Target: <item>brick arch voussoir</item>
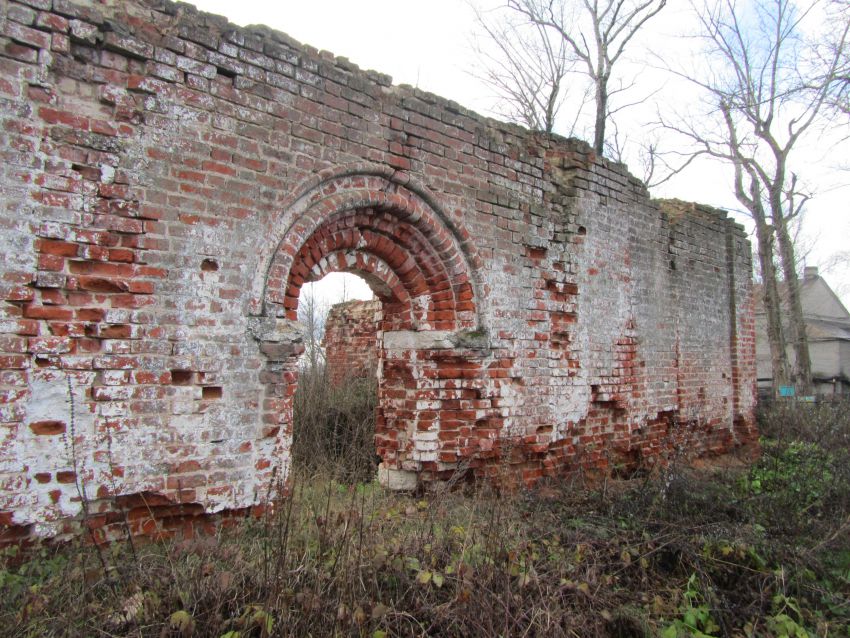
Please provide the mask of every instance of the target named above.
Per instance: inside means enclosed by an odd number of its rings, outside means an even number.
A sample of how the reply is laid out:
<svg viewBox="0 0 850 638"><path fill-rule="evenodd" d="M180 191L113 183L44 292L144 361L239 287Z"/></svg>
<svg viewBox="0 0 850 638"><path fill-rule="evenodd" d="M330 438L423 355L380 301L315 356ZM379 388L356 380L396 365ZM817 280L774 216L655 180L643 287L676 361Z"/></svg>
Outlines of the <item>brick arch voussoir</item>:
<svg viewBox="0 0 850 638"><path fill-rule="evenodd" d="M353 223L365 245L389 263L404 282L411 296L426 295L432 298L430 312L445 311L454 311L454 300L451 296L453 288L449 273L431 246L421 235L416 228L385 213L371 214L367 211L359 210L353 216ZM323 228L337 229L344 228L346 232L356 232L348 228L350 220L347 216L328 222ZM427 321L427 317L420 317L420 321Z"/></svg>
<svg viewBox="0 0 850 638"><path fill-rule="evenodd" d="M363 225L389 236L401 246L406 248L409 254L415 255L421 269L426 275L429 288L433 289L438 286L437 282L443 280L451 281L465 278L465 273L455 254L454 259L455 267L450 269L428 240L417 227L407 222L399 222L398 218L384 211L378 211L374 216L362 220ZM452 272L461 273L452 275Z"/></svg>
<svg viewBox="0 0 850 638"><path fill-rule="evenodd" d="M380 254L359 248L358 235L352 233L338 234L323 237L315 243L308 242L303 249L286 286L285 299L286 317L293 320L297 319L297 308L300 291L305 283L318 280L332 272L351 272L364 276L368 283L380 282L383 286L372 286L375 292L383 301L392 301L406 307L411 307L412 292L416 290L416 277L421 278L421 274L398 273L392 263L388 263Z"/></svg>
<svg viewBox="0 0 850 638"><path fill-rule="evenodd" d="M298 261L304 261L310 269L327 254L339 250L358 250L375 255L388 265L403 282L410 292L414 292L419 284L429 273L423 273L419 263L420 256L413 257L410 250L400 246L390 237L376 235L371 229L359 225L349 228L339 222L346 220L338 220L333 223L318 230L305 244L298 256ZM409 263L412 267L405 267Z"/></svg>
<svg viewBox="0 0 850 638"><path fill-rule="evenodd" d="M377 297L383 302L391 302L410 306L411 298L404 284L386 262L374 255L361 251L336 251L326 256L326 264L321 264L316 268L322 268L318 275L323 276L332 272L346 272L355 274L364 278L370 286Z"/></svg>
<svg viewBox="0 0 850 638"><path fill-rule="evenodd" d="M305 282L319 279L330 271L326 262L330 261L330 269L354 271L342 261L344 255L356 254L360 260L363 255L374 255L387 267L402 288L403 295L395 295L405 299L407 320L393 321L394 325L433 327L438 317L442 328L454 321L456 317L455 302L447 275L427 243L421 242L401 246L396 235L385 235L375 229L372 218L358 211L354 216L353 227L349 218L340 217L330 220L316 231L300 250L291 272L284 303L289 318L294 317L300 288ZM414 309L410 304L412 299L421 296ZM340 262L336 264L329 258L331 254Z"/></svg>
<svg viewBox="0 0 850 638"><path fill-rule="evenodd" d="M312 269L317 280L333 272L346 272L355 274L363 278L372 289L376 296L382 303L382 330L395 330L412 329L416 324L413 301L404 284L387 264L374 255L361 251L337 251L330 254Z"/></svg>
<svg viewBox="0 0 850 638"><path fill-rule="evenodd" d="M428 292L426 276L421 267L419 255L412 254L407 250L400 246L385 235L377 233L370 229L363 229L361 233L365 241L366 248L372 253L379 256L388 263L402 280L412 296L417 296Z"/></svg>
<svg viewBox="0 0 850 638"><path fill-rule="evenodd" d="M368 208L389 212L400 221L404 221L417 230L432 248L441 266L449 273L451 289L456 290L467 282L473 293L471 303L476 317L466 323L477 324L478 306L482 301L477 273L481 266L481 261L468 233L441 206L429 189L409 174L380 165L359 163L322 171L302 184L292 196L284 200L281 212L292 220L282 235L272 236L260 246L260 270L256 278L250 306L251 314L275 314L274 308L282 306L286 273L291 269L301 246L324 221L341 211ZM453 216L460 219L460 211L453 211Z"/></svg>
<svg viewBox="0 0 850 638"><path fill-rule="evenodd" d="M406 199L396 194L388 196L383 193L358 191L351 193L334 195L319 201L292 229L294 233L284 238L270 268L265 298L268 312L270 306L280 308L269 314L290 316L297 307L297 300L287 297L285 290L290 279L307 277L311 269L326 253L338 247L327 243L334 229L349 228L353 237L360 236L367 251L377 254L392 267L413 297L451 291L470 281L465 262L444 228L433 229L422 225L424 211L418 209L419 202ZM468 312L454 325L459 317L454 310L454 300L441 299L439 306L429 309L423 320L430 324L429 316L439 317L440 327L473 327L478 324L474 311ZM401 235L391 222L394 217L405 231ZM283 282L281 275L288 271L291 275Z"/></svg>

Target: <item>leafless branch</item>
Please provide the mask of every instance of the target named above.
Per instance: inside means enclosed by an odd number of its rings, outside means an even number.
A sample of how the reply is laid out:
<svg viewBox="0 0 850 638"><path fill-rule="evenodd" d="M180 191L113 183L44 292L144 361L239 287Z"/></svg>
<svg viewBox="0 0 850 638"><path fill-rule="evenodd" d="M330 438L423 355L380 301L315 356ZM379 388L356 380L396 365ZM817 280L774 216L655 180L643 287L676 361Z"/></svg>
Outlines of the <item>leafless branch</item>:
<svg viewBox="0 0 850 638"><path fill-rule="evenodd" d="M730 164L734 170L734 192L739 202L754 219L769 323L775 383L787 383L786 372L776 370L788 367L785 337L780 324L776 276L776 256L788 292L790 312L787 345L793 346L796 369L793 376L803 389L809 388L811 377L808 349L797 286L797 258L794 243L806 204L812 195L800 186L801 181L790 165L799 141L811 132L816 123L820 123L840 82L841 70L846 63L850 10L844 15L844 23L834 26L829 48L807 39L810 27L825 3L817 0L801 8L791 0L754 0L746 4L728 0L692 0L701 28L705 56L709 67L706 73L673 71L700 89L712 108L701 118L659 117L662 126L688 143L694 156L707 155Z"/></svg>
<svg viewBox="0 0 850 638"><path fill-rule="evenodd" d="M567 53L564 42L553 38L541 25L507 20L504 14L491 11L485 13L473 5L479 36L473 46L483 65L478 77L494 90L499 100L498 111L503 116L533 129L551 133L569 87L566 79L574 70L575 62Z"/></svg>
<svg viewBox="0 0 850 638"><path fill-rule="evenodd" d="M647 22L659 13L667 5L667 0L507 0L507 7L516 15L556 35L577 64L582 66L593 87L595 106L594 133L594 148L598 154L604 154L606 147L606 126L611 119L612 111L608 105L612 92L609 87L615 64L620 60L633 38Z"/></svg>

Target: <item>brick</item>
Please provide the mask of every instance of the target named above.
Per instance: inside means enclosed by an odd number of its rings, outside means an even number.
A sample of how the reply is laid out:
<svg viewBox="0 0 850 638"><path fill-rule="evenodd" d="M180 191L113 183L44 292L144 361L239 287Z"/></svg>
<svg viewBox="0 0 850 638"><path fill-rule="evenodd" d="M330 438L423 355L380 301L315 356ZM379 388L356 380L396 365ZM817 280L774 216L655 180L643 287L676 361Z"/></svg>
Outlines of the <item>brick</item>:
<svg viewBox="0 0 850 638"><path fill-rule="evenodd" d="M126 386L97 386L92 389L92 398L96 401L115 401L126 400L132 397L133 391L132 387Z"/></svg>
<svg viewBox="0 0 850 638"><path fill-rule="evenodd" d="M129 285L126 281L101 277L85 276L80 276L76 278L77 284L80 289L96 292L111 293L116 293L123 292L129 289Z"/></svg>
<svg viewBox="0 0 850 638"><path fill-rule="evenodd" d="M58 33L53 33L51 37L51 50L57 53L64 54L70 53L71 49L70 39L66 35Z"/></svg>
<svg viewBox="0 0 850 638"><path fill-rule="evenodd" d="M108 49L120 52L142 60L146 60L153 57L154 53L154 46L147 42L135 38L131 36L123 35L114 32L106 33L104 40L104 45Z"/></svg>
<svg viewBox="0 0 850 638"><path fill-rule="evenodd" d="M48 11L52 8L52 0L20 0L22 4L29 6L33 8Z"/></svg>
<svg viewBox="0 0 850 638"><path fill-rule="evenodd" d="M53 108L45 107L41 107L38 112L39 116L46 122L50 124L61 124L82 130L89 130L89 122L87 118L70 111L65 111Z"/></svg>
<svg viewBox="0 0 850 638"><path fill-rule="evenodd" d="M76 472L70 471L60 471L56 473L56 481L61 484L72 484L76 482L77 478Z"/></svg>
<svg viewBox="0 0 850 638"><path fill-rule="evenodd" d="M0 31L4 35L21 44L42 49L49 49L51 40L49 34L43 32L12 21L8 21L4 23L0 23Z"/></svg>
<svg viewBox="0 0 850 638"><path fill-rule="evenodd" d="M67 33L69 30L69 23L67 19L61 16L43 11L38 13L36 24L39 27L62 33Z"/></svg>
<svg viewBox="0 0 850 638"><path fill-rule="evenodd" d="M62 241L43 239L39 239L36 243L36 249L41 252L53 255L70 256L77 256L78 245L73 243Z"/></svg>
<svg viewBox="0 0 850 638"><path fill-rule="evenodd" d="M38 50L25 45L18 44L14 42L7 42L3 48L5 55L13 59L32 64L35 64L38 60ZM6 92L13 94L13 90L10 87Z"/></svg>
<svg viewBox="0 0 850 638"><path fill-rule="evenodd" d="M0 291L2 291L1 297L7 301L31 301L34 297L34 291L30 288L23 286L13 286L8 288L2 287Z"/></svg>
<svg viewBox="0 0 850 638"><path fill-rule="evenodd" d="M28 342L28 351L34 354L61 354L73 351L73 341L67 337L31 337Z"/></svg>
<svg viewBox="0 0 850 638"><path fill-rule="evenodd" d="M25 25L31 25L35 22L37 14L36 11L20 5L9 5L7 12L7 18L15 22Z"/></svg>
<svg viewBox="0 0 850 638"><path fill-rule="evenodd" d="M0 221L6 260L1 260L0 411L11 444L0 447L0 474L20 473L21 460L8 455L36 437L40 456L26 470L45 498L33 499L23 485L0 490L0 509L31 525L62 515L79 519L70 484L95 478L54 467L65 456L67 383L73 387L80 445L121 478L118 495L102 485L92 528L105 543L125 504L134 533L155 536L206 528L206 513L228 503L230 519L286 473L303 340L296 321L307 283L339 270L361 274L381 300L333 310L324 335L328 374L337 385L347 376L376 380L376 451L386 465L426 482L446 478L459 463L478 479L500 476L528 484L581 466L598 474L635 463L634 450L660 460L682 442L667 434L697 424L688 444L695 455L754 445L754 330L747 237L722 212L695 205L653 202L638 181L579 141L550 138L479 117L456 104L408 87L389 88L390 79L277 36L265 36L157 3L32 0L8 4L2 25L6 60L0 91L13 108L6 119L6 172L0 176L6 207ZM50 62L50 86L37 81L35 65ZM56 408L58 416L32 417L30 407ZM101 442L106 431L116 433L108 452Z"/></svg>
<svg viewBox="0 0 850 638"><path fill-rule="evenodd" d="M43 306L29 305L24 307L23 313L25 318L36 319L63 320L70 320L73 316L73 311L66 308L51 306Z"/></svg>
<svg viewBox="0 0 850 638"><path fill-rule="evenodd" d="M30 423L29 426L30 430L36 435L43 436L53 436L63 434L66 430L66 426L65 422L57 420L46 420Z"/></svg>

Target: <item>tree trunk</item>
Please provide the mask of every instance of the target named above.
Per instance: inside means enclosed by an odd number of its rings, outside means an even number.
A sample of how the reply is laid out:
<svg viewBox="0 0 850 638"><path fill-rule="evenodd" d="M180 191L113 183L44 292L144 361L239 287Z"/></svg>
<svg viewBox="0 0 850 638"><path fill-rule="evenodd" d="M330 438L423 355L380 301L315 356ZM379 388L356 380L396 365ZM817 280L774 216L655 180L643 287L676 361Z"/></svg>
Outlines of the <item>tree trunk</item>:
<svg viewBox="0 0 850 638"><path fill-rule="evenodd" d="M756 224L756 230L759 262L762 275L762 285L763 301L767 322L767 333L771 357L773 394L778 396L780 387L789 385L790 379L789 366L781 318L781 311L776 269L773 260L773 251L771 239L771 230L766 222L763 211L759 212L753 211Z"/></svg>
<svg viewBox="0 0 850 638"><path fill-rule="evenodd" d="M560 80L555 79L552 83L546 105L545 114L545 132L550 135L553 131L555 122L555 117L557 109L557 104L560 91Z"/></svg>
<svg viewBox="0 0 850 638"><path fill-rule="evenodd" d="M800 393L808 395L812 389L812 377L810 356L800 296L799 281L796 270L796 259L793 242L788 231L787 220L781 212L772 215L777 238L782 265L783 275L788 291L788 315L789 331L795 356L793 378L794 382Z"/></svg>
<svg viewBox="0 0 850 638"><path fill-rule="evenodd" d="M786 343L783 331L779 291L773 250L772 237L773 230L768 224L762 197L762 190L757 172L750 166L746 166L740 155L736 128L728 105L724 102L721 106L730 136L730 146L733 152L735 173L735 193L738 200L750 213L755 223L759 263L762 276L762 298L766 317L768 342L771 355L772 383L774 395L779 395L779 387L789 385L790 375ZM745 169L748 176L748 188L745 187L744 178Z"/></svg>
<svg viewBox="0 0 850 638"><path fill-rule="evenodd" d="M595 101L596 107L594 137L594 151L600 156L604 155L605 130L607 115L607 102L608 98L607 83L607 78L602 76L597 79Z"/></svg>

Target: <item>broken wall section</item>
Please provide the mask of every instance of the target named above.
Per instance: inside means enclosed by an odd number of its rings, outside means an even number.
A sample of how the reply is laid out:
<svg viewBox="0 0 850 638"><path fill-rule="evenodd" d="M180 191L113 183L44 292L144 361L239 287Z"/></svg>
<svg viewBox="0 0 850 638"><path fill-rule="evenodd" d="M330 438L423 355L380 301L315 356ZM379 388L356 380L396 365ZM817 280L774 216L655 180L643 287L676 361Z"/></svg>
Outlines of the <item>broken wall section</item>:
<svg viewBox="0 0 850 638"><path fill-rule="evenodd" d="M328 312L322 344L324 349L326 372L331 386L338 386L348 380L376 378L378 363L378 330L381 313L381 302L377 300L366 301L356 300L335 304Z"/></svg>
<svg viewBox="0 0 850 638"><path fill-rule="evenodd" d="M559 468L580 466L598 473L625 472L664 461L672 455L715 454L755 444L757 435L752 414L755 405L750 248L744 229L720 210L691 203L650 201L645 186L624 168L596 156L591 149L570 143L545 145L546 173L552 187L543 196L548 215L541 215L538 233L526 235L517 248L516 268L533 274L531 279L502 291L496 313L513 320L502 323L493 344L505 344L515 357L507 372L523 394L504 393L498 400L499 411L489 421L525 444L511 449L525 477L532 481Z"/></svg>

